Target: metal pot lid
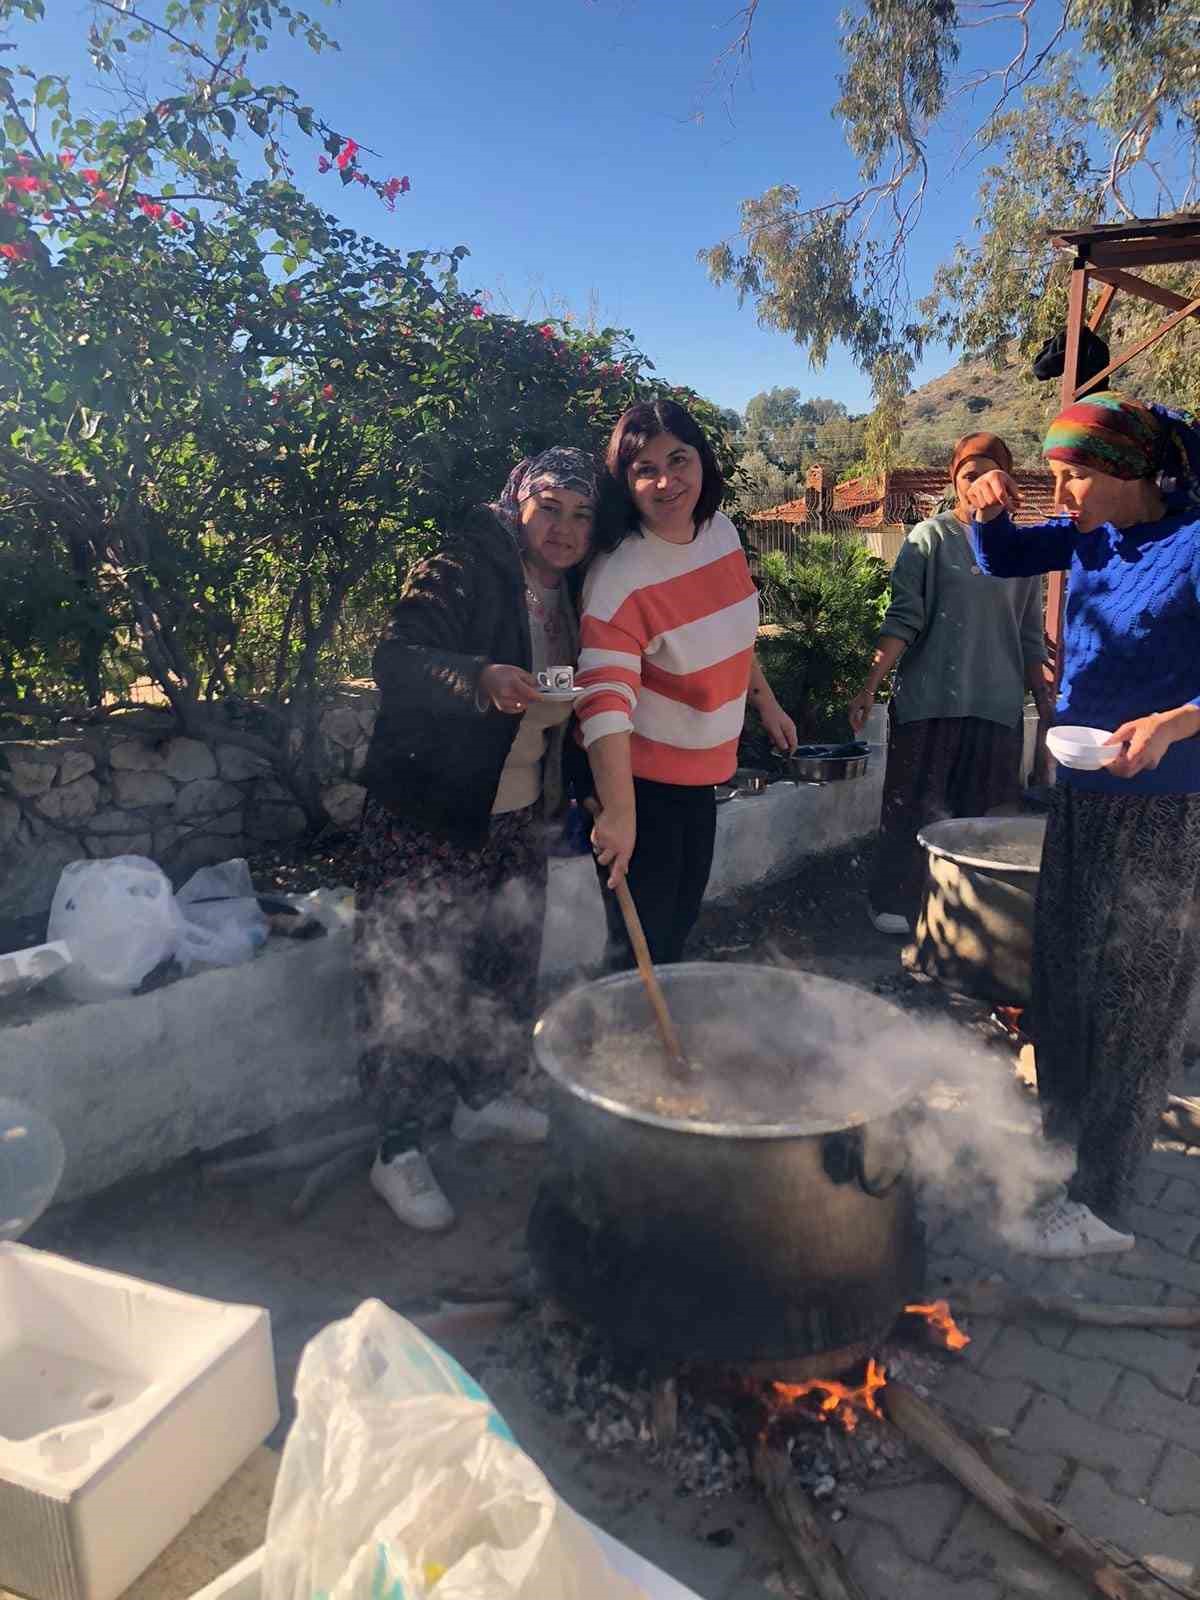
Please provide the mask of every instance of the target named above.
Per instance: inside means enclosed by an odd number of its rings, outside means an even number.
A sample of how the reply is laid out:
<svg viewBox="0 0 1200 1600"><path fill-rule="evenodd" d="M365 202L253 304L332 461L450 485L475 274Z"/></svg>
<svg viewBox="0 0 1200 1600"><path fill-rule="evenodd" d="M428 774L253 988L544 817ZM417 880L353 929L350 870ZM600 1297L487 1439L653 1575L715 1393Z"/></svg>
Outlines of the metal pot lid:
<svg viewBox="0 0 1200 1600"><path fill-rule="evenodd" d="M918 841L930 854L944 858L959 866L1006 873L1039 874L1046 829L1046 816L1007 817L955 818L930 824L918 831Z"/></svg>
<svg viewBox="0 0 1200 1600"><path fill-rule="evenodd" d="M879 1121L911 1103L931 1081L937 1064L927 1029L894 1003L849 984L791 969L736 963L690 962L656 969L686 1049L701 1069L685 1083L672 1073L657 1042L651 1011L638 973L622 973L577 987L551 1004L534 1028L534 1052L539 1065L568 1093L617 1117L674 1132L726 1138L771 1139L817 1136ZM610 1066L598 1067L603 1041L635 1033L649 1042L637 1052L632 1089L615 1080ZM755 1063L767 1060L779 1108L772 1113L765 1099L744 1116L734 1102L752 1097ZM684 1110L674 1113L656 1108L656 1097L682 1101ZM781 1067L792 1074L786 1083L775 1077Z"/></svg>

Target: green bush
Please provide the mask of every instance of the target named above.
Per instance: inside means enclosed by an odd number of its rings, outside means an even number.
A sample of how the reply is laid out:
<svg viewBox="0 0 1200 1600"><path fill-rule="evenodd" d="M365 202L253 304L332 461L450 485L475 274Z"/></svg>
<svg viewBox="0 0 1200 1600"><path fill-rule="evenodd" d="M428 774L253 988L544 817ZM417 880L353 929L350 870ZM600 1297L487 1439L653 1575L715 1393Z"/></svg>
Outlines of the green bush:
<svg viewBox="0 0 1200 1600"><path fill-rule="evenodd" d="M794 718L802 742L849 739L846 707L862 683L889 599L888 568L858 543L845 543L826 535L813 535L799 557L773 553L761 558L758 575L764 611L773 626L759 638L759 657L769 682L785 710ZM762 765L770 746L756 717L751 713L742 743L741 758L746 764Z"/></svg>

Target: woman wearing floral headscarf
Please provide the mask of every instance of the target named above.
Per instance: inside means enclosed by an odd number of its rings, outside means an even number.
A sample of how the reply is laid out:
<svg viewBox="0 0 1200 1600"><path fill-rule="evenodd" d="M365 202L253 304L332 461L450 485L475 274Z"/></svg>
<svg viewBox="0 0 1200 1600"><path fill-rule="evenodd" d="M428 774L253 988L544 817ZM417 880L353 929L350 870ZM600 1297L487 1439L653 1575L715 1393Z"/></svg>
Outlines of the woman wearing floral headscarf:
<svg viewBox="0 0 1200 1600"><path fill-rule="evenodd" d="M1113 763L1094 772L1060 768L1047 828L1035 928L1033 1000L1028 1024L1036 1046L1039 1093L1047 1135L1073 1145L1077 1166L1065 1197L1053 1200L1024 1225L1014 1243L1035 1256L1057 1259L1128 1250L1135 1244L1131 1207L1139 1166L1154 1137L1172 1075L1181 1065L1186 1024L1200 972L1200 438L1190 418L1111 393L1098 393L1065 409L1051 426L1044 446L1062 515L1039 527L1016 527L1008 515L1018 499L1014 481L1002 471L985 474L969 488L980 564L995 575L1009 577L1070 570L1058 723L1113 730L1108 743L1123 747Z"/></svg>
<svg viewBox="0 0 1200 1600"><path fill-rule="evenodd" d="M356 994L361 1041L360 1080L384 1130L371 1181L399 1219L425 1231L449 1227L455 1217L422 1152L425 1134L448 1119L458 1139L536 1142L546 1137L546 1118L510 1093L527 1056L541 946L546 879L546 812L561 800L564 731L571 713L570 698L550 698L538 689L537 672L577 659L577 619L567 577L589 554L594 520L595 468L584 451L558 446L516 466L500 498L412 572L373 665L382 700L362 780L367 788L357 879Z"/></svg>

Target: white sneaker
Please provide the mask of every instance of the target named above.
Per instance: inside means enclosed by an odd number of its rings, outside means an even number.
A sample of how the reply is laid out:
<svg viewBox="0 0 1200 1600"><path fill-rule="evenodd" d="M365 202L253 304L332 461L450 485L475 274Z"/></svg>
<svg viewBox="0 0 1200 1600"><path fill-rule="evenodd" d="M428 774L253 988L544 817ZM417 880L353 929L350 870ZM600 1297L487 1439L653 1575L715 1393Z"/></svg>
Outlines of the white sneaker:
<svg viewBox="0 0 1200 1600"><path fill-rule="evenodd" d="M476 1111L460 1101L456 1107L452 1121L452 1134L462 1142L481 1142L503 1138L524 1145L544 1142L548 1136L549 1122L548 1116L510 1095L503 1095Z"/></svg>
<svg viewBox="0 0 1200 1600"><path fill-rule="evenodd" d="M1128 1251L1136 1246L1135 1236L1116 1230L1104 1222L1087 1205L1068 1199L1055 1199L1006 1233L1006 1239L1015 1249L1042 1259L1061 1260Z"/></svg>
<svg viewBox="0 0 1200 1600"><path fill-rule="evenodd" d="M871 921L876 930L884 934L899 935L907 935L911 933L911 925L907 919L897 914L887 913L878 913L870 910Z"/></svg>
<svg viewBox="0 0 1200 1600"><path fill-rule="evenodd" d="M386 1140L377 1153L370 1176L372 1186L400 1221L415 1229L431 1232L444 1231L453 1225L456 1219L451 1205L441 1188L425 1156L415 1147L385 1158Z"/></svg>

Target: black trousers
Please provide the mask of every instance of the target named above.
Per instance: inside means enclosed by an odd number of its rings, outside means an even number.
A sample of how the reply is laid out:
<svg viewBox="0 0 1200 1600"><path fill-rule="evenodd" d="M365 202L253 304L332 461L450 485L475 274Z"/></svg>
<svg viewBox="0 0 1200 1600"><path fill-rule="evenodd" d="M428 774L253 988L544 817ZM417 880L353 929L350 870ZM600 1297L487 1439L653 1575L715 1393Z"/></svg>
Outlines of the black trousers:
<svg viewBox="0 0 1200 1600"><path fill-rule="evenodd" d="M655 965L682 961L685 944L698 916L710 874L714 850L716 817L715 791L711 786L670 785L634 778L638 836L628 872L628 882ZM616 897L605 887L610 868L597 867L603 889L608 934L607 965L609 971L629 970L636 964Z"/></svg>

